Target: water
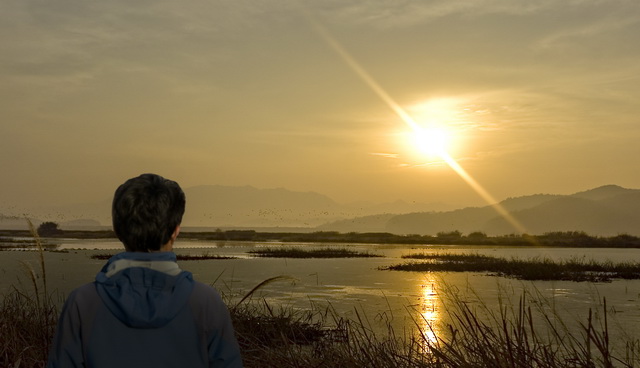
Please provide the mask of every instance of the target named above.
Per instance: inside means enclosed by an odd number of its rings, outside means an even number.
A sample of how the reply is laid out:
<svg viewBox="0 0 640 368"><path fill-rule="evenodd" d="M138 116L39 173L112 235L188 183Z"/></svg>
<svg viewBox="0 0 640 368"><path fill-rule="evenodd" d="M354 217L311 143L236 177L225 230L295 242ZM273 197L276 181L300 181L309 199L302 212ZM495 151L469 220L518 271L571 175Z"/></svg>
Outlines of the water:
<svg viewBox="0 0 640 368"><path fill-rule="evenodd" d="M422 273L378 270L382 267L404 262L400 257L405 254L420 252L474 252L493 256L526 258L539 257L557 260L579 258L618 262L640 260L640 249L611 249L487 247L417 245L348 245L349 249L380 254L380 258L304 259L260 258L253 257L246 252L261 247L294 246L307 247L347 246L332 244L294 244L239 242L213 242L180 240L175 245L176 253L224 255L238 258L226 260L179 261L181 267L192 272L197 280L212 284L223 293L238 300L261 281L277 276L287 276L268 285L255 294L254 299L264 298L272 304L304 309L333 307L342 317L355 318L358 312L374 330L383 330L389 322L398 333L409 331L417 325L424 330L427 322L435 326L447 319L448 306L445 289L454 291L471 307L497 311L502 306L516 305L524 295L527 303L548 313L557 313L572 328L578 328L578 322L586 322L590 308L598 316L603 316L605 298L610 328L637 338L640 325L640 280L618 280L608 283L581 283L566 281L543 281L527 282L475 273ZM121 251L121 243L111 240L85 240L63 239L59 248L69 253L49 252L45 253L49 290L56 290L63 296L82 283L90 282L105 261L90 259L91 254ZM4 292L13 285L31 288L20 261L26 262L38 271L38 256L36 252L0 251L0 292ZM538 294L547 304L539 302Z"/></svg>

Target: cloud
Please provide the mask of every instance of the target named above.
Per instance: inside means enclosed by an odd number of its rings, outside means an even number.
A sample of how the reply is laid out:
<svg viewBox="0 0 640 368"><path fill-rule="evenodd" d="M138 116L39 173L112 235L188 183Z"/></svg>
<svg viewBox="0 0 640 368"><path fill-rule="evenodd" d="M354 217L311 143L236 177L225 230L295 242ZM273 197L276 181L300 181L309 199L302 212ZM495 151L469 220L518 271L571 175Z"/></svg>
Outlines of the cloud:
<svg viewBox="0 0 640 368"><path fill-rule="evenodd" d="M589 45L591 39L595 36L616 32L640 24L640 10L629 9L631 13L616 14L612 14L592 20L588 20L583 23L569 26L547 36L537 42L534 47L540 50L562 47L579 44L579 42L585 42ZM630 29L631 32L636 32Z"/></svg>
<svg viewBox="0 0 640 368"><path fill-rule="evenodd" d="M371 152L370 155L383 157L393 159L397 159L399 156L399 154L395 153L389 153L375 152Z"/></svg>
<svg viewBox="0 0 640 368"><path fill-rule="evenodd" d="M489 14L496 14L519 15L540 12L553 7L556 2L552 0L539 1L515 0L433 0L429 1L419 0L407 0L390 2L385 0L352 2L347 5L343 2L337 1L333 4L339 4L325 11L325 16L329 17L333 14L339 14L335 17L345 22L355 22L383 28L410 26L452 16L472 17L473 18L485 16Z"/></svg>

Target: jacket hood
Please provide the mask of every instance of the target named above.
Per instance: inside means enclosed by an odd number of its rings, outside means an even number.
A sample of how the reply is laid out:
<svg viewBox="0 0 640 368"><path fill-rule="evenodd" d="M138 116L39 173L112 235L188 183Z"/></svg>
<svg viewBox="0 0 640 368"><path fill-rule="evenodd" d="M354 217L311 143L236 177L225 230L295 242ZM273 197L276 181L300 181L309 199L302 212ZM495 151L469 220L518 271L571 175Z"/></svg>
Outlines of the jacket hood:
<svg viewBox="0 0 640 368"><path fill-rule="evenodd" d="M186 305L190 297L194 282L190 272L180 270L176 262L176 255L171 252L146 253L138 252L125 252L112 256L96 277L96 289L103 302L113 315L128 326L136 328L156 328L164 326L174 318Z"/></svg>

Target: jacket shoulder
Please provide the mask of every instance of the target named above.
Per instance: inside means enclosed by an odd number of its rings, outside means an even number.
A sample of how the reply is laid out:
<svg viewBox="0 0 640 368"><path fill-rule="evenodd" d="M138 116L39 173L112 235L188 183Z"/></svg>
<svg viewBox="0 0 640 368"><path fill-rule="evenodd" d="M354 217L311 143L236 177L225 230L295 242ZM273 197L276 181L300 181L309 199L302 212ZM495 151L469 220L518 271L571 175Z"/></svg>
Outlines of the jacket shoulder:
<svg viewBox="0 0 640 368"><path fill-rule="evenodd" d="M220 304L225 305L220 294L216 289L211 286L198 281L194 281L192 293L190 299L190 305L199 304Z"/></svg>
<svg viewBox="0 0 640 368"><path fill-rule="evenodd" d="M72 304L84 306L94 306L102 301L101 300L96 290L95 284L92 282L83 285L73 290L69 295L67 299L67 303Z"/></svg>

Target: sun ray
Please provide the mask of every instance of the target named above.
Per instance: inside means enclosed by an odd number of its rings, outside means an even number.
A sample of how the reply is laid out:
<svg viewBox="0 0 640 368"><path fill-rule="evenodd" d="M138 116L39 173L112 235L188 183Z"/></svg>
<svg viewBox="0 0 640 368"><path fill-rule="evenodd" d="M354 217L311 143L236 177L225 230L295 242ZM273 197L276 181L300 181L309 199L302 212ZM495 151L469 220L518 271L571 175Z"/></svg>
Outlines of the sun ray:
<svg viewBox="0 0 640 368"><path fill-rule="evenodd" d="M358 62L318 23L310 19L311 23L316 31L321 37L333 50L337 52L346 63L371 89L375 93L410 127L414 130L419 130L420 126L414 120L400 105L396 103L394 99L381 87L367 71L362 68Z"/></svg>
<svg viewBox="0 0 640 368"><path fill-rule="evenodd" d="M405 124L411 128L416 136L425 138L426 131L392 98L362 66L331 36L327 30L309 16L307 17L315 30L324 41L331 47L374 93L380 97L400 118ZM502 206L495 199L489 192L460 166L456 160L447 153L445 147L440 147L436 143L438 154L447 164L453 170L482 198L495 209L498 214L504 218L518 231L522 233L528 233L523 225L516 219Z"/></svg>
<svg viewBox="0 0 640 368"><path fill-rule="evenodd" d="M506 220L518 231L524 234L527 232L523 225L516 219L485 189L470 175L450 156L445 151L440 155L443 159L462 179L466 181L468 185L472 187L472 189L490 205Z"/></svg>

